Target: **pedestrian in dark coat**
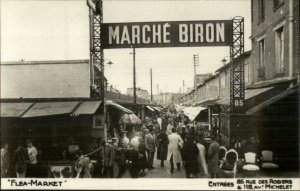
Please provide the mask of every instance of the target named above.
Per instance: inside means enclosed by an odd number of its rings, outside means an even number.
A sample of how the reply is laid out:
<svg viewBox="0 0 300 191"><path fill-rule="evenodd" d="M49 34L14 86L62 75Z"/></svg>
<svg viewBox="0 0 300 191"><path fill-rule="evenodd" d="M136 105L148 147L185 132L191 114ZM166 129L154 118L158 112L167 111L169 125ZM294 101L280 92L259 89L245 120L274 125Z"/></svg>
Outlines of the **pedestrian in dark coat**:
<svg viewBox="0 0 300 191"><path fill-rule="evenodd" d="M218 163L219 161L219 154L220 146L218 142L216 141L216 137L213 135L211 135L212 142L209 147L208 152L208 170L211 175L211 178L216 178L219 171Z"/></svg>
<svg viewBox="0 0 300 191"><path fill-rule="evenodd" d="M165 131L166 130L161 130L160 134L157 137L158 144L157 155L157 159L160 160L161 160L161 167L164 167L164 160L167 160L168 149L168 145L169 143L167 135Z"/></svg>
<svg viewBox="0 0 300 191"><path fill-rule="evenodd" d="M139 176L139 154L137 150L133 148L132 144L130 142L129 147L129 149L127 150L125 154L126 160L126 164L129 171L131 177L134 178L138 178Z"/></svg>
<svg viewBox="0 0 300 191"><path fill-rule="evenodd" d="M198 154L199 156L199 151L192 137L188 135L187 137L186 135L186 141L183 146L182 151L182 158L185 165L186 177L189 178L195 178L199 172L198 159L197 161Z"/></svg>
<svg viewBox="0 0 300 191"><path fill-rule="evenodd" d="M140 137L139 140L138 152L139 154L139 165L140 173L143 175L145 175L145 169L148 168L147 158L146 153L146 147L144 141L142 137Z"/></svg>
<svg viewBox="0 0 300 191"><path fill-rule="evenodd" d="M22 145L22 143L19 143L17 149L15 151L15 170L17 178L24 178L26 177L27 165L27 161L29 160L27 148L26 150Z"/></svg>

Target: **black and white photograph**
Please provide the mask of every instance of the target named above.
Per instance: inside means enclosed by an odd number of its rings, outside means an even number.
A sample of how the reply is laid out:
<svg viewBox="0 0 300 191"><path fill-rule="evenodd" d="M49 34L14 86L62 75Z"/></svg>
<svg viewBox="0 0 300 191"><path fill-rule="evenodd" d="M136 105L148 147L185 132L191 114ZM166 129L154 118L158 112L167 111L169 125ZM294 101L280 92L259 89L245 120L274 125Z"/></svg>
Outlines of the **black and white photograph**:
<svg viewBox="0 0 300 191"><path fill-rule="evenodd" d="M300 0L1 0L0 80L1 164L1 189L27 190L38 189L62 190L66 189L95 190L109 189L184 190L300 190L299 151L300 33Z"/></svg>

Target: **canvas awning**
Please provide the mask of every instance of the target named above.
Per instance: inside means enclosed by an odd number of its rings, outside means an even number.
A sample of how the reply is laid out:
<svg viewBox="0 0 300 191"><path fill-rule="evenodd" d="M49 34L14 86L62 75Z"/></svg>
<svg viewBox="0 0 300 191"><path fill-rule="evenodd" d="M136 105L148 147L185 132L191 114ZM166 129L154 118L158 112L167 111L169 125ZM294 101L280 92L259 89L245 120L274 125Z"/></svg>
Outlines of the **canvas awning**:
<svg viewBox="0 0 300 191"><path fill-rule="evenodd" d="M297 91L299 91L299 89L288 89L282 92L283 93L278 94L271 98L261 103L250 109L245 113L247 114L253 114L270 105L281 99L282 99L296 92Z"/></svg>
<svg viewBox="0 0 300 191"><path fill-rule="evenodd" d="M83 101L71 115L73 116L74 114L74 116L83 115L90 115L95 113L100 106L102 102L103 101Z"/></svg>
<svg viewBox="0 0 300 191"><path fill-rule="evenodd" d="M122 112L127 113L129 114L134 113L134 112L122 106L121 105L114 102L110 100L107 100L106 102L107 106L111 106L122 111Z"/></svg>
<svg viewBox="0 0 300 191"><path fill-rule="evenodd" d="M23 118L34 117L38 117L54 115L69 114L74 111L74 110L80 102L78 101L66 101L64 102L39 102L34 104L22 117Z"/></svg>
<svg viewBox="0 0 300 191"><path fill-rule="evenodd" d="M153 106L151 107L160 112L162 110L157 107Z"/></svg>
<svg viewBox="0 0 300 191"><path fill-rule="evenodd" d="M248 100L263 93L268 91L274 88L272 87L267 87L267 88L251 89L249 89L245 90L245 100ZM223 97L225 98L222 98L216 101L216 104L223 105L230 105L230 99L227 97Z"/></svg>
<svg viewBox="0 0 300 191"><path fill-rule="evenodd" d="M197 116L198 116L201 111L206 109L208 108L204 107L199 106L197 107L186 107L182 109L183 113L192 121L194 121Z"/></svg>
<svg viewBox="0 0 300 191"><path fill-rule="evenodd" d="M119 120L119 124L128 124L137 125L141 124L141 122L140 118L133 113L129 114L125 113L126 114L123 114Z"/></svg>
<svg viewBox="0 0 300 191"><path fill-rule="evenodd" d="M146 109L147 107L150 111L154 112L155 110L150 106L146 106Z"/></svg>
<svg viewBox="0 0 300 191"><path fill-rule="evenodd" d="M215 104L218 99L207 99L205 100L199 101L192 105L195 106L205 106Z"/></svg>
<svg viewBox="0 0 300 191"><path fill-rule="evenodd" d="M0 107L1 109L1 117L19 117L27 111L33 104L34 103L1 103Z"/></svg>

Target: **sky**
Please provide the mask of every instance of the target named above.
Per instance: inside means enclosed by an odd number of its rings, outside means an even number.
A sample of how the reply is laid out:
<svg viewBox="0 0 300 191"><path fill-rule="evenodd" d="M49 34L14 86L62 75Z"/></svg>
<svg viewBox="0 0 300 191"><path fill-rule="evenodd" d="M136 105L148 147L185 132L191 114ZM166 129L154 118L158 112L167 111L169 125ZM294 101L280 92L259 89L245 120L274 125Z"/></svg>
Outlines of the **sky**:
<svg viewBox="0 0 300 191"><path fill-rule="evenodd" d="M27 61L36 60L66 60L89 59L89 19L88 8L85 0L1 0L1 61L15 61L23 59ZM183 21L212 20L229 20L236 16L243 16L245 20L245 50L251 50L251 42L249 38L251 34L251 13L250 0L129 0L103 0L104 23L125 22ZM199 65L196 73L212 73L224 64L220 61L225 57L228 61L229 47L173 47L171 48L136 48L136 80L137 86L150 91L150 67L153 72L153 93L166 92L178 92L183 90L183 80L185 85L184 91L193 86L194 67L193 62L193 55L199 54ZM105 63L111 61L113 65L105 65L105 74L109 83L122 92L126 94L126 89L133 86L133 60L132 49L104 49Z"/></svg>

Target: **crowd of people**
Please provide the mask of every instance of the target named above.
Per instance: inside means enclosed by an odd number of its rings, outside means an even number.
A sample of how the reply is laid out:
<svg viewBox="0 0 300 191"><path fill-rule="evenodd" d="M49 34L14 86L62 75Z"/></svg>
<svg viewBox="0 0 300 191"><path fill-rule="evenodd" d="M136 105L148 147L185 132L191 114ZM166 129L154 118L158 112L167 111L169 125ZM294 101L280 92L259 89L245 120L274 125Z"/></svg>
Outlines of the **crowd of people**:
<svg viewBox="0 0 300 191"><path fill-rule="evenodd" d="M214 178L218 176L220 159L219 155L220 145L222 141L219 136L210 131L199 123L191 123L187 117L181 112L170 109L167 111L151 117L146 117L141 126L133 128L130 132L123 128L120 137L109 137L107 141L99 139L91 139L87 149L84 150L84 155L78 144L72 135L67 141L68 145L64 152L62 153L63 159L74 161L75 177L80 178L88 178L92 177L107 178L120 177L127 170L132 178L145 177L147 173L155 168L153 164L155 159L160 161L161 168L166 168L167 163L169 173L172 174L178 171L184 170L187 178L192 178L207 177ZM8 171L11 167L16 177L37 177L37 165L38 161L37 157L38 151L31 140L27 140L24 148L23 143L19 142L12 158L8 159L8 143L1 144L1 177L8 177ZM246 144L238 139L231 146L236 149L240 156L246 150L257 153L257 148L254 140L249 140ZM114 168L118 158L119 164L120 175L114 174ZM54 173L62 173L60 172L51 172Z"/></svg>
<svg viewBox="0 0 300 191"><path fill-rule="evenodd" d="M5 143L1 144L1 177L8 177L9 175L9 170L12 169L15 174L15 176L19 178L30 177L35 177L38 170L37 169L37 156L38 152L36 148L31 140L27 140L24 144L28 147L24 147L22 142L20 141L19 141L16 149L12 158L9 157L9 155L8 151L9 147L8 143Z"/></svg>

